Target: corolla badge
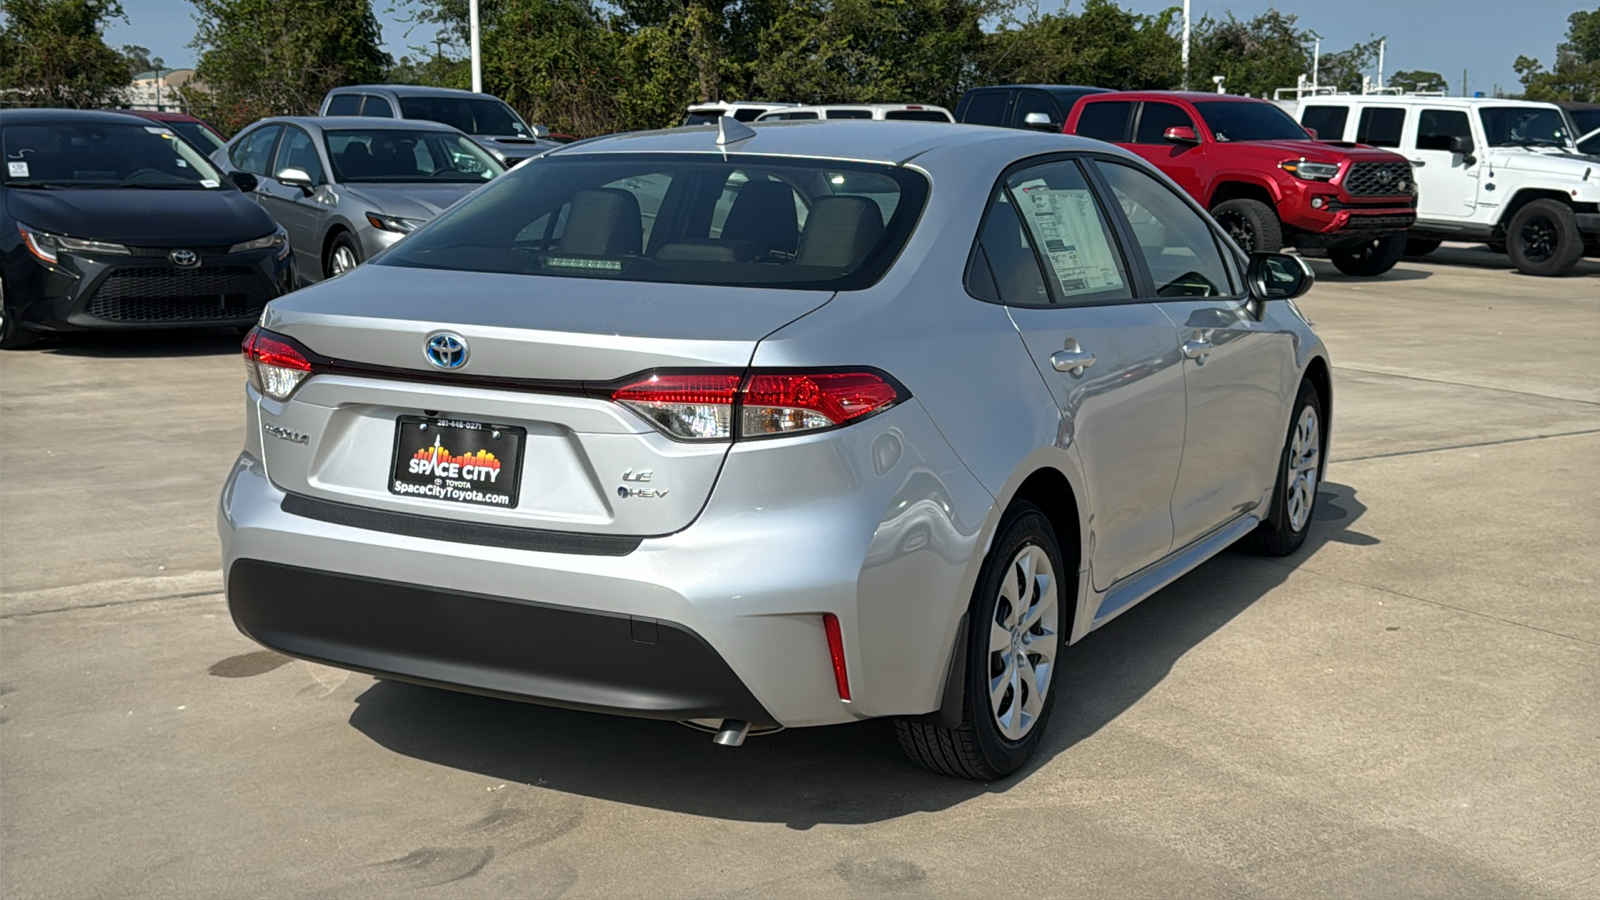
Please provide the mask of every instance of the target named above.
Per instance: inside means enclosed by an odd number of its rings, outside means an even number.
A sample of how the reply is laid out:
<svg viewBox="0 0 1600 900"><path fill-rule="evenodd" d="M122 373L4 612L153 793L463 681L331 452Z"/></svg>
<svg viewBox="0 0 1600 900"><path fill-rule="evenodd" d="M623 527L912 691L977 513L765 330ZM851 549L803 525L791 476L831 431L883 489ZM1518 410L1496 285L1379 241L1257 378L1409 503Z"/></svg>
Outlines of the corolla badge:
<svg viewBox="0 0 1600 900"><path fill-rule="evenodd" d="M425 342L425 354L430 364L438 368L448 370L460 369L467 361L469 349L465 339L453 333L446 332L433 335Z"/></svg>
<svg viewBox="0 0 1600 900"><path fill-rule="evenodd" d="M182 267L193 267L199 264L200 259L198 254L194 251L186 249L177 249L170 252L168 256L171 262Z"/></svg>

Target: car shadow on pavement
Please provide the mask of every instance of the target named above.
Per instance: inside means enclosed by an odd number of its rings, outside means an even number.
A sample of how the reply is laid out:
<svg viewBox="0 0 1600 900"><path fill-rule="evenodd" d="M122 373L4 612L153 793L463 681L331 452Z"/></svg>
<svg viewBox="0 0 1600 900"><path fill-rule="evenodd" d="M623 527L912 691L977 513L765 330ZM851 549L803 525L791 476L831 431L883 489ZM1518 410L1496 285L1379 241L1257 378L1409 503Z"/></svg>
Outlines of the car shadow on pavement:
<svg viewBox="0 0 1600 900"><path fill-rule="evenodd" d="M1432 277L1434 273L1427 270L1406 267L1405 263L1415 260L1404 260L1394 268L1380 275L1372 276L1350 275L1343 273L1326 260L1313 258L1309 260L1312 264L1317 281L1364 283L1374 283L1425 280Z"/></svg>
<svg viewBox="0 0 1600 900"><path fill-rule="evenodd" d="M36 352L65 356L113 359L126 359L166 357L191 357L236 354L240 352L241 335L233 327L198 330L144 331L65 333L47 336Z"/></svg>
<svg viewBox="0 0 1600 900"><path fill-rule="evenodd" d="M1329 541L1369 546L1377 540L1349 530L1364 510L1350 487L1325 482L1319 497L1318 522L1303 549L1286 560L1266 560L1235 552L1221 554L1065 652L1056 684L1059 691L1048 738L1029 766L1004 782L984 783L939 776L916 767L901 754L890 720L794 730L749 739L741 749L716 746L707 735L676 724L554 709L382 680L358 696L349 724L380 745L402 755L499 779L600 799L720 819L781 823L798 830L821 824L863 824L949 808L979 795L1004 792L1028 779L1033 770L1092 735L1125 712L1168 675L1176 661L1290 576L1295 566Z"/></svg>

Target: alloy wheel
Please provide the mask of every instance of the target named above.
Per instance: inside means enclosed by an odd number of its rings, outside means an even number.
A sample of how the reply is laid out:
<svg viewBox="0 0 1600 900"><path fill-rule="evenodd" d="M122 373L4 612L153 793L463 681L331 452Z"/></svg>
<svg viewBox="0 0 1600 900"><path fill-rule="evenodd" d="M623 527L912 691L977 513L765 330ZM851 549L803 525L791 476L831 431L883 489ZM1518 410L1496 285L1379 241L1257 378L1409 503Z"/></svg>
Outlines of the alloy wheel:
<svg viewBox="0 0 1600 900"><path fill-rule="evenodd" d="M1523 246L1523 252L1527 259L1533 262L1541 262L1551 259L1555 254L1559 240L1556 224L1546 216L1534 216L1522 225L1519 236Z"/></svg>
<svg viewBox="0 0 1600 900"><path fill-rule="evenodd" d="M1226 213L1217 219L1228 234L1240 248L1247 254L1253 252L1255 248L1255 235L1253 230L1242 215Z"/></svg>
<svg viewBox="0 0 1600 900"><path fill-rule="evenodd" d="M342 275L356 267L358 263L353 252L349 247L341 245L333 249L330 266L332 275L336 277Z"/></svg>
<svg viewBox="0 0 1600 900"><path fill-rule="evenodd" d="M1020 548L1003 575L990 629L988 686L991 712L1002 736L1009 741L1020 741L1031 731L1038 719L1051 684L1057 649L1056 633L1059 621L1056 578L1048 553L1039 545L1028 543Z"/></svg>
<svg viewBox="0 0 1600 900"><path fill-rule="evenodd" d="M1296 532L1302 531L1308 524L1314 504L1320 467L1321 440L1318 413L1314 406L1308 405L1303 408L1295 426L1291 441L1288 474L1289 478L1287 512L1291 529Z"/></svg>

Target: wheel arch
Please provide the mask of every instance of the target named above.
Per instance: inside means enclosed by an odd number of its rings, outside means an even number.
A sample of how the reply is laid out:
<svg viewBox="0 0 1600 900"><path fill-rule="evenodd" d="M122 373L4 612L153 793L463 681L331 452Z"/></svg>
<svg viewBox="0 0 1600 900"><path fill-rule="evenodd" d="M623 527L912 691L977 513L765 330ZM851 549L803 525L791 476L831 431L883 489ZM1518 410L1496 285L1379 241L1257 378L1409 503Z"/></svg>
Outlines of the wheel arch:
<svg viewBox="0 0 1600 900"><path fill-rule="evenodd" d="M1250 199L1262 202L1273 208L1275 214L1278 197L1277 186L1233 176L1226 176L1214 187L1206 205L1208 210L1213 209L1221 203L1238 199Z"/></svg>
<svg viewBox="0 0 1600 900"><path fill-rule="evenodd" d="M1330 366L1325 356L1317 355L1310 358L1305 367L1303 379L1312 383L1316 390L1322 405L1321 411L1324 435L1324 446L1331 446L1333 415L1333 386ZM1328 454L1322 453L1321 470L1318 474L1319 481L1325 479Z"/></svg>
<svg viewBox="0 0 1600 900"><path fill-rule="evenodd" d="M351 235L359 249L360 244L359 239L355 238L353 228L347 223L342 220L334 220L328 227L323 236L319 257L321 264L320 277L325 277L329 262L333 244L341 235Z"/></svg>
<svg viewBox="0 0 1600 900"><path fill-rule="evenodd" d="M1510 224L1511 220L1521 208L1536 200L1546 199L1555 200L1570 208L1574 207L1570 197L1563 191L1545 188L1523 188L1515 193L1507 203L1502 211L1496 226L1498 232L1503 234Z"/></svg>

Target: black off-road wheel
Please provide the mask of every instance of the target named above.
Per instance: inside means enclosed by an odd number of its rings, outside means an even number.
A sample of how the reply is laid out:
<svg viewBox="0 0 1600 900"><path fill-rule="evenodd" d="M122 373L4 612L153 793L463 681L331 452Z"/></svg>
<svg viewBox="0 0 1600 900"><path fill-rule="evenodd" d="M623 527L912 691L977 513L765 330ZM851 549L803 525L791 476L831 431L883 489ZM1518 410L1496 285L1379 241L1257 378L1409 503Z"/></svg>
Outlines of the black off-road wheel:
<svg viewBox="0 0 1600 900"><path fill-rule="evenodd" d="M1327 432L1322 401L1314 385L1308 380L1302 382L1297 395L1267 517L1241 544L1243 549L1269 556L1288 556L1302 546L1310 529L1322 471Z"/></svg>
<svg viewBox="0 0 1600 900"><path fill-rule="evenodd" d="M1584 240L1573 209L1561 201L1541 198L1525 204L1513 215L1507 228L1506 245L1512 264L1522 273L1537 276L1559 276L1569 273L1584 255Z"/></svg>
<svg viewBox="0 0 1600 900"><path fill-rule="evenodd" d="M1212 215L1245 253L1261 251L1276 252L1283 248L1284 242L1281 223L1274 209L1266 203L1251 199L1233 199L1219 204L1210 211Z"/></svg>
<svg viewBox="0 0 1600 900"><path fill-rule="evenodd" d="M1401 233L1331 248L1329 256L1331 261L1343 274L1361 277L1374 277L1388 272L1400 260L1406 245L1405 235Z"/></svg>
<svg viewBox="0 0 1600 900"><path fill-rule="evenodd" d="M1047 517L1034 505L1019 501L1008 511L979 578L970 605L962 720L955 728L898 719L895 726L903 749L912 760L936 773L990 781L1010 775L1025 764L1042 740L1057 693L1054 682L1065 631L1070 630L1076 576L1064 565L1056 537Z"/></svg>

